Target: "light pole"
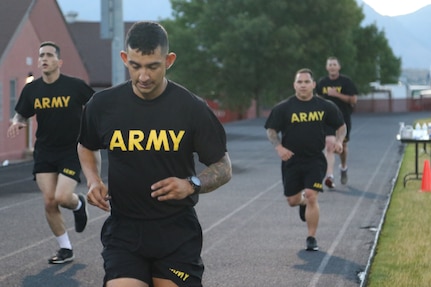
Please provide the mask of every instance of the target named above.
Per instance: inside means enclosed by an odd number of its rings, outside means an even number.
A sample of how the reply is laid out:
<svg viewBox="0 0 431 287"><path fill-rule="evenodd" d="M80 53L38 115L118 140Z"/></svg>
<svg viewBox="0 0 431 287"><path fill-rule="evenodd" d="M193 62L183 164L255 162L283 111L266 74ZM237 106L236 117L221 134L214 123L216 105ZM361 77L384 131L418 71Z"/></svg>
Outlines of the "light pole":
<svg viewBox="0 0 431 287"><path fill-rule="evenodd" d="M121 51L123 47L124 31L123 12L123 7L122 0L101 0L101 39L111 39L111 55L112 73L112 77L111 84L114 85L121 83L125 80L125 70L124 65L119 56Z"/></svg>

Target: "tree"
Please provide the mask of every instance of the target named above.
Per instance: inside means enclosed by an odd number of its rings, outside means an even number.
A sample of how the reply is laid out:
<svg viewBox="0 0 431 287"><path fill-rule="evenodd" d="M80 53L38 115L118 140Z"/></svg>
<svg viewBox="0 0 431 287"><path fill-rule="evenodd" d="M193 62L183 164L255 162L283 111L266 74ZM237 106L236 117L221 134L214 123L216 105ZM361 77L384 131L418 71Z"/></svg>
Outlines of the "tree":
<svg viewBox="0 0 431 287"><path fill-rule="evenodd" d="M358 88L365 93L370 90L369 82L379 82L382 84L397 83L401 72L401 59L396 57L390 47L383 31L379 31L376 25L372 24L358 29L355 39L355 44L358 48L357 61L361 65L357 65L356 76L356 81L362 85Z"/></svg>
<svg viewBox="0 0 431 287"><path fill-rule="evenodd" d="M325 61L328 56L336 56L343 61L343 71L349 74L355 81L374 81L362 75L371 75L376 71L376 67L366 66L362 67L362 60L372 56L374 61L378 55L381 61L385 60L385 67L380 68L381 77L386 67L396 67L398 63L391 58L372 50L364 49L362 45L371 41L377 49L383 46L385 52L391 52L385 41L384 34L371 32L369 28L359 28L364 15L355 0L327 0L323 1L307 0L298 1L290 0L271 1L261 0L171 0L174 18L163 22L170 35L172 50L178 53L178 62L168 74L172 79L184 83L193 91L206 98L217 98L225 107L241 112L248 108L252 99L256 100L258 113L260 104L269 108L276 102L293 94L293 76L298 69L305 67L313 69L316 78L325 74Z"/></svg>

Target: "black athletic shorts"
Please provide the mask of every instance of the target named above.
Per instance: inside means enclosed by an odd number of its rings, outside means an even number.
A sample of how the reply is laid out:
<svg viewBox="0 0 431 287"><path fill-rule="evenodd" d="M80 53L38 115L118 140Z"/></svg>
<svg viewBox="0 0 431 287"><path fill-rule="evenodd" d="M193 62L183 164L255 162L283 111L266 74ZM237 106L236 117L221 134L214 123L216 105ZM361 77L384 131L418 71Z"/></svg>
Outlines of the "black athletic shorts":
<svg viewBox="0 0 431 287"><path fill-rule="evenodd" d="M73 179L79 183L81 181L80 179L81 167L77 152L77 148L75 147L64 150L52 152L39 149L35 149L33 154L34 160L33 175L40 173L55 173L62 174L68 177Z"/></svg>
<svg viewBox="0 0 431 287"><path fill-rule="evenodd" d="M101 239L103 247L102 255L105 269L104 286L106 286L106 282L113 279L126 277L138 279L152 286L152 278L169 279L181 287L201 287L204 268L201 258L202 240L202 230L194 209L188 207L183 211L168 218L152 220L129 219L112 215L105 221L101 233Z"/></svg>
<svg viewBox="0 0 431 287"><path fill-rule="evenodd" d="M286 161L282 161L282 174L284 193L285 197L294 196L306 188L318 191L319 192L323 192L323 185L322 183L326 173L327 165L326 159L323 153L322 153L312 158L296 158L293 156L291 160Z"/></svg>
<svg viewBox="0 0 431 287"><path fill-rule="evenodd" d="M345 116L344 119L346 126L346 135L344 141L345 143L349 141L350 137L351 125L351 117L349 116ZM325 131L326 135L328 136L330 135L335 136L336 132L337 131L333 128L329 126L326 126Z"/></svg>

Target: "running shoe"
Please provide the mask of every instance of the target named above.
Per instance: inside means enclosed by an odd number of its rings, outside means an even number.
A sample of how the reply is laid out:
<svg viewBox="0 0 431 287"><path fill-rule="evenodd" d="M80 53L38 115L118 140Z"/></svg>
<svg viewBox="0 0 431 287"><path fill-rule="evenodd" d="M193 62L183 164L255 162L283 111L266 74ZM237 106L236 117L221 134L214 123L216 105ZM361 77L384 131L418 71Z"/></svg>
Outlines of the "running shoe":
<svg viewBox="0 0 431 287"><path fill-rule="evenodd" d="M78 197L82 204L80 209L76 211L74 211L75 227L76 232L83 232L87 224L88 218L88 214L86 198L81 194L79 194Z"/></svg>
<svg viewBox="0 0 431 287"><path fill-rule="evenodd" d="M317 245L317 242L315 238L311 236L308 236L306 240L306 250L309 251L318 251L319 249Z"/></svg>
<svg viewBox="0 0 431 287"><path fill-rule="evenodd" d="M335 188L334 179L332 176L327 176L329 177L326 177L325 181L325 185L329 188L331 189Z"/></svg>
<svg viewBox="0 0 431 287"><path fill-rule="evenodd" d="M340 178L341 184L346 185L348 181L347 168L344 170L340 169L341 173L341 180Z"/></svg>
<svg viewBox="0 0 431 287"><path fill-rule="evenodd" d="M300 219L304 222L306 221L305 213L306 209L306 205L299 205L299 215Z"/></svg>
<svg viewBox="0 0 431 287"><path fill-rule="evenodd" d="M57 251L56 255L55 255L49 259L48 260L49 264L62 264L73 261L74 258L73 251L69 249L63 248L62 248Z"/></svg>

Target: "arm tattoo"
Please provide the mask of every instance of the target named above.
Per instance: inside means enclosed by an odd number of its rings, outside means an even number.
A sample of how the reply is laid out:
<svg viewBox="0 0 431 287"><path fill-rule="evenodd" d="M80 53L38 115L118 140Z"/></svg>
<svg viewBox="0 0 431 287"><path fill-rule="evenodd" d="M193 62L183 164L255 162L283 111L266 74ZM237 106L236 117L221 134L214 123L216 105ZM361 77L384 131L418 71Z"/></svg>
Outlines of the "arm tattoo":
<svg viewBox="0 0 431 287"><path fill-rule="evenodd" d="M273 129L267 129L267 136L272 145L275 147L281 144L281 142L278 133Z"/></svg>
<svg viewBox="0 0 431 287"><path fill-rule="evenodd" d="M216 189L226 183L231 179L232 175L232 171L231 162L227 152L219 161L215 163L210 165L201 172L198 176L201 182L201 189L199 193L207 193L212 191Z"/></svg>

